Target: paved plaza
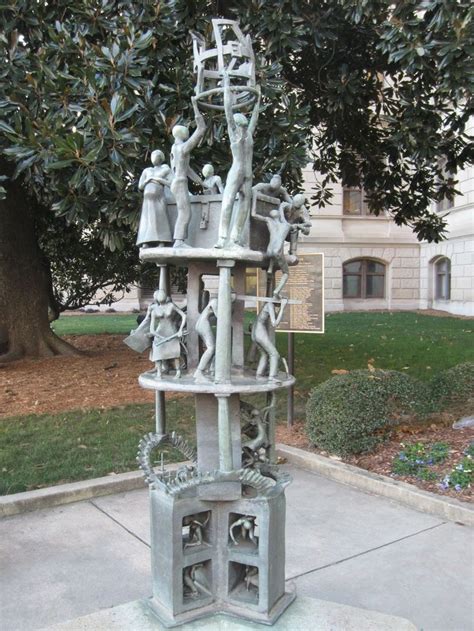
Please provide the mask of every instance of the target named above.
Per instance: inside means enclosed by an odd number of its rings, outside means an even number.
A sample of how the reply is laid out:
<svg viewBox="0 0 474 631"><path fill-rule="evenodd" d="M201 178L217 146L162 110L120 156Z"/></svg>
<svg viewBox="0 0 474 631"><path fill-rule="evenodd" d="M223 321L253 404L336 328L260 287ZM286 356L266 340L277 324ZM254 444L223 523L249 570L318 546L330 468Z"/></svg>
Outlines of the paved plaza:
<svg viewBox="0 0 474 631"><path fill-rule="evenodd" d="M470 528L409 509L389 500L364 493L303 470L289 467L295 481L287 488L287 579L295 583L298 595L336 602L407 618L424 631L472 631L474 617L472 592L473 578L473 532ZM151 592L148 493L146 488L48 509L40 510L0 520L0 628L4 631L30 631L148 596Z"/></svg>

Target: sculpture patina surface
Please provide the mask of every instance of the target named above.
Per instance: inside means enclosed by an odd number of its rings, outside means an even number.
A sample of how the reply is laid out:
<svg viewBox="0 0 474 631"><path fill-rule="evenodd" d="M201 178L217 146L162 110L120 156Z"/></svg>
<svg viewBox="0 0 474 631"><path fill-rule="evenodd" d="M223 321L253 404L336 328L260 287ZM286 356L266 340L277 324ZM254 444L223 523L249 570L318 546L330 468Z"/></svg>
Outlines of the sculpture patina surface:
<svg viewBox="0 0 474 631"><path fill-rule="evenodd" d="M252 183L253 137L260 110L260 88L256 85L254 56L249 36L244 37L236 21L212 20L214 47L209 49L202 35L192 33L196 84L193 100L195 128L192 133L182 125L174 126L170 180L161 153L152 154L153 169L145 169L140 183L159 223L156 234L149 230L139 257L160 267L160 285L141 325L125 341L136 352L148 350L156 369L138 377L141 385L156 392L156 432L150 432L140 441L137 459L150 489L151 512L153 595L147 605L166 626L175 626L218 611L267 624L274 622L295 597L285 589L284 555L285 489L291 478L277 467L275 452L275 426L276 392L293 384L294 378L278 366L286 363L275 346L275 332L287 304L296 302L283 296L290 268L298 260L285 252L287 241L294 252L299 233L309 229L304 197L290 196L278 174L269 175L269 182ZM232 162L224 183L210 162L202 168L201 195L189 195L188 178L195 178L192 153L206 132L208 109L227 126ZM245 358L244 323L246 270L248 266L266 269L266 295L251 330L252 343L259 354L256 371ZM195 394L196 450L180 435L166 431L166 390ZM175 264L188 267L186 306L181 308L171 301L167 267ZM172 470L164 462L170 447L179 450L191 463ZM264 404L239 399L258 394L267 398ZM173 198L165 205L164 188L169 184ZM275 284L276 271L281 271L281 279ZM212 290L205 285L214 279Z"/></svg>
<svg viewBox="0 0 474 631"><path fill-rule="evenodd" d="M163 152L155 149L150 156L153 167L145 168L139 180L139 190L143 191L143 202L137 238L137 245L145 247L153 243L164 245L172 242L172 236L167 209L167 202L164 188L171 186L171 168L163 162L165 158Z"/></svg>

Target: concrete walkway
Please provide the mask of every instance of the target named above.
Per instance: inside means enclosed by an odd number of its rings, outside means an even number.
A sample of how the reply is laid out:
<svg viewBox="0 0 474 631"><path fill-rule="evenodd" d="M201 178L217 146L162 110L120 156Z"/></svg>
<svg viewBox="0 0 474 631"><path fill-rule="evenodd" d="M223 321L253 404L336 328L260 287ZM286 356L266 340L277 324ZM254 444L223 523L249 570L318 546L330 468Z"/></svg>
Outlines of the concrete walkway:
<svg viewBox="0 0 474 631"><path fill-rule="evenodd" d="M295 582L298 594L374 610L410 619L423 631L472 631L474 617L472 592L474 542L472 529L408 509L386 499L361 492L300 469L289 468L295 479L287 490L287 578ZM0 628L4 631L32 630L150 595L149 525L147 490L143 489L6 518L0 521Z"/></svg>

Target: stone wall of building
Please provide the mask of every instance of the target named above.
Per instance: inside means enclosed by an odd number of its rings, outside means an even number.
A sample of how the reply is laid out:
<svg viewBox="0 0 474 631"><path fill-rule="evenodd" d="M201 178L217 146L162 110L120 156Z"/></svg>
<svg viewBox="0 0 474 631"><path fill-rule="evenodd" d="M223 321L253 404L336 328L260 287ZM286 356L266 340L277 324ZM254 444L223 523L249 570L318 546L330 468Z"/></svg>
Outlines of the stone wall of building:
<svg viewBox="0 0 474 631"><path fill-rule="evenodd" d="M421 308L434 308L455 314L474 315L474 168L470 167L458 174L460 195L455 198L453 208L439 213L445 216L448 224L447 239L439 244L419 243L409 226L398 227L388 216L351 216L343 214L343 190L340 184L333 185L334 195L330 205L319 209L313 205L311 209L313 224L311 235L303 240L300 251L325 253L325 311L390 309L397 310L411 310ZM372 259L385 264L386 269L384 298L347 299L343 297L343 263L357 258ZM435 288L435 264L443 257L448 257L451 267L451 291L449 300L437 300ZM304 171L304 189L309 201L317 178L310 167Z"/></svg>
<svg viewBox="0 0 474 631"><path fill-rule="evenodd" d="M421 289L420 302L422 308L431 308L440 309L454 314L474 316L474 167L469 167L458 175L459 181L458 188L462 194L455 197L453 208L441 213L448 223L447 239L437 244L422 244L420 251L420 266L421 270L420 285ZM451 280L450 295L449 300L437 300L435 279L436 269L436 263L445 257L450 261Z"/></svg>

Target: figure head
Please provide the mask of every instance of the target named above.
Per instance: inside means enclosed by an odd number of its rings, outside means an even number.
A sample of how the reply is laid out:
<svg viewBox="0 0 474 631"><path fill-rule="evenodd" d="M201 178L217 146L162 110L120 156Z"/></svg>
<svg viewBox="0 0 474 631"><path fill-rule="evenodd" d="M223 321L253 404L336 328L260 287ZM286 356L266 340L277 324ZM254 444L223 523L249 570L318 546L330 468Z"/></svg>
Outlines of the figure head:
<svg viewBox="0 0 474 631"><path fill-rule="evenodd" d="M151 161L154 166L158 166L162 164L163 163L165 158L164 153L160 150L154 150L151 154Z"/></svg>
<svg viewBox="0 0 474 631"><path fill-rule="evenodd" d="M205 164L202 169L202 175L206 178L212 177L214 174L214 168L212 164Z"/></svg>
<svg viewBox="0 0 474 631"><path fill-rule="evenodd" d="M189 132L188 128L182 125L175 125L172 130L172 134L175 139L177 140L186 141L189 137Z"/></svg>
<svg viewBox="0 0 474 631"><path fill-rule="evenodd" d="M278 218L280 213L279 212L277 209L272 209L269 214L270 217L273 218Z"/></svg>
<svg viewBox="0 0 474 631"><path fill-rule="evenodd" d="M235 113L233 116L234 121L237 126L242 127L247 127L248 125L248 121L245 115L241 113Z"/></svg>
<svg viewBox="0 0 474 631"><path fill-rule="evenodd" d="M161 289L158 289L158 290L154 292L153 297L155 302L161 304L165 303L167 297L165 291Z"/></svg>
<svg viewBox="0 0 474 631"><path fill-rule="evenodd" d="M278 190L281 186L282 183L281 176L277 174L276 174L271 177L270 183L270 187L274 190Z"/></svg>
<svg viewBox="0 0 474 631"><path fill-rule="evenodd" d="M293 198L293 206L299 208L305 204L306 199L304 195L305 194L296 194Z"/></svg>

